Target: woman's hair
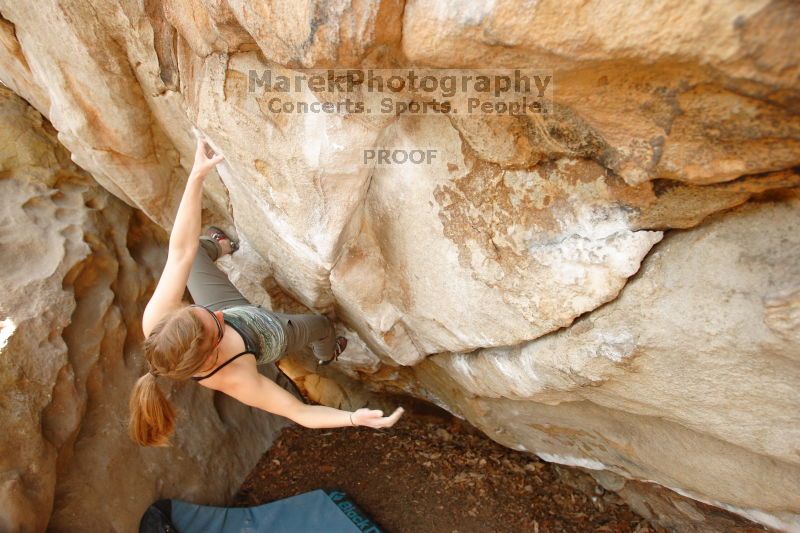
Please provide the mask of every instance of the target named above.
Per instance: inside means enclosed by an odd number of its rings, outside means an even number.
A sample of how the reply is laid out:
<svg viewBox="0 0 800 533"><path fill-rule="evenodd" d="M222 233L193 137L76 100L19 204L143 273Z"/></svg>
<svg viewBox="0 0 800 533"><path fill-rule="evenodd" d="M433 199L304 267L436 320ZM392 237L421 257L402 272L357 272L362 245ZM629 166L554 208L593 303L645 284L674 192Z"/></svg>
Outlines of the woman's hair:
<svg viewBox="0 0 800 533"><path fill-rule="evenodd" d="M173 430L176 416L173 407L164 395L156 382L156 376L164 376L177 380L186 380L202 367L208 355L205 341L207 336L199 318L189 311L188 306L164 316L153 328L150 334L144 342L144 356L151 370L139 378L132 391L129 402L130 417L129 434L134 441L143 446L165 446L169 444L168 438Z"/></svg>

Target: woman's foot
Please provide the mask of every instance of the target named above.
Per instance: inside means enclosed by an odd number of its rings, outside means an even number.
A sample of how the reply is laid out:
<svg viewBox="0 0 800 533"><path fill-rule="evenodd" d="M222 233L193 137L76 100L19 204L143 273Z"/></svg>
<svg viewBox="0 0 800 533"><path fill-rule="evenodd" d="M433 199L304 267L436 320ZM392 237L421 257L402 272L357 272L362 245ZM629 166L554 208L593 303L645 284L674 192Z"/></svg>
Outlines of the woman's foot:
<svg viewBox="0 0 800 533"><path fill-rule="evenodd" d="M206 236L210 237L217 247L218 253L217 258L230 254L239 249L238 241L231 240L220 228L211 225L206 232Z"/></svg>
<svg viewBox="0 0 800 533"><path fill-rule="evenodd" d="M327 365L337 360L339 356L345 349L348 343L347 339L344 337L337 337L336 342L334 349L334 354L332 358L326 361L318 361L318 364L321 366Z"/></svg>

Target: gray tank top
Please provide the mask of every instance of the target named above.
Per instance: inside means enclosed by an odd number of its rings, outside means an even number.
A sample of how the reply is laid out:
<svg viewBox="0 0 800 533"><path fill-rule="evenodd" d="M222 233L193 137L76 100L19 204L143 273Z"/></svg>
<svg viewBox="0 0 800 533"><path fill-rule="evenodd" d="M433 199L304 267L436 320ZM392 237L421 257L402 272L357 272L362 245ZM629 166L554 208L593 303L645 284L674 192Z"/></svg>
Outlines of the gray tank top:
<svg viewBox="0 0 800 533"><path fill-rule="evenodd" d="M286 347L286 339L282 324L275 315L259 306L247 305L229 307L223 310L224 322L238 332L245 342L245 351L235 355L204 376L191 378L192 380L199 381L210 377L236 359L247 354L252 354L256 359L256 364L266 364L276 361L282 357Z"/></svg>
<svg viewBox="0 0 800 533"><path fill-rule="evenodd" d="M225 323L231 326L243 337L246 349L255 355L257 364L264 364L276 361L281 358L286 346L286 338L282 324L274 314L260 306L252 305L242 305L227 308L223 310L224 319Z"/></svg>

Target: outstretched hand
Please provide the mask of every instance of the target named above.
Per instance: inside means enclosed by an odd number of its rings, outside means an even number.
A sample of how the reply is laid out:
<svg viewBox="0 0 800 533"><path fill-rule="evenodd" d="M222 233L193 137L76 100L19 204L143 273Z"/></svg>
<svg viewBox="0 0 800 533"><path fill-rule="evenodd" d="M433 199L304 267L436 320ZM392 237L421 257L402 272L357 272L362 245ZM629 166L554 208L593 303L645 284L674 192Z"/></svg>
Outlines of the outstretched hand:
<svg viewBox="0 0 800 533"><path fill-rule="evenodd" d="M367 408L362 408L355 411L352 415L352 419L355 424L359 426L365 426L379 429L393 426L404 412L403 407L398 407L390 416L384 417L382 410L371 410Z"/></svg>
<svg viewBox="0 0 800 533"><path fill-rule="evenodd" d="M225 158L223 154L213 155L213 151L203 138L198 138L192 173L199 175L204 176L217 164Z"/></svg>

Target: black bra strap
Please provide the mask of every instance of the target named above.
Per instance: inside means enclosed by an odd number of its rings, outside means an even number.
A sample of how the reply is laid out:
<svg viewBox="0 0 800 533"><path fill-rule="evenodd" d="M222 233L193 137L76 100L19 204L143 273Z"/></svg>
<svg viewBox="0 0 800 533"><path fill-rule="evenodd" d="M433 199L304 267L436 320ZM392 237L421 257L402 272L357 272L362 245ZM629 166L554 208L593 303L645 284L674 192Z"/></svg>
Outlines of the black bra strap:
<svg viewBox="0 0 800 533"><path fill-rule="evenodd" d="M235 355L220 365L215 369L208 374L204 376L200 377L192 377L193 380L198 381L208 378L212 376L217 372L233 361L239 357L243 355L250 354L256 356L252 351L247 350Z"/></svg>

